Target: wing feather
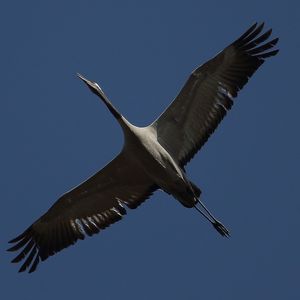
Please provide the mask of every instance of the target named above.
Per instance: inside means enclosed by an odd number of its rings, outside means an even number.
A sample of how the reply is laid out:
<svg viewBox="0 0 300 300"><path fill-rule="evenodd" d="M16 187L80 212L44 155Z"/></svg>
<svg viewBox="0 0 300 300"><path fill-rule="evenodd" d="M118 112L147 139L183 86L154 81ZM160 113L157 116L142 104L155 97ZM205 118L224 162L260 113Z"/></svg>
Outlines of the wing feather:
<svg viewBox="0 0 300 300"><path fill-rule="evenodd" d="M267 41L273 31L271 29L262 34L264 23L259 25L255 22L243 35L212 59L196 69L192 73L178 95L172 103L154 123L150 125L156 129L158 140L177 161L183 167L188 163L204 144L233 105L233 99L248 81L255 71L263 64L265 59L278 53L278 50L271 50L278 43L278 38Z"/></svg>
<svg viewBox="0 0 300 300"><path fill-rule="evenodd" d="M156 186L136 165L131 162L126 160L126 156L122 151L118 156L99 172L77 187L59 198L57 202L40 218L21 234L9 242L15 244L7 251L21 251L11 262L17 263L24 259L25 261L19 270L20 273L28 269L30 273L35 271L40 261L44 261L50 256L75 243L79 239L84 239L86 235L91 236L99 232L110 225L122 219L122 216L126 214L126 210L123 205L124 202L129 208L136 208L152 194L156 190Z"/></svg>

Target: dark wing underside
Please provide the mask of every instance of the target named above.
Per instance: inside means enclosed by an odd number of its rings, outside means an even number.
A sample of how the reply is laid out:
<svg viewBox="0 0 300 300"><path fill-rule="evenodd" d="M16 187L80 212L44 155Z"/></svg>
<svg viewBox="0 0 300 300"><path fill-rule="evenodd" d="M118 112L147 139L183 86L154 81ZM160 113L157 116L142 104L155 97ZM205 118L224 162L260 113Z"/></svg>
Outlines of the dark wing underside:
<svg viewBox="0 0 300 300"><path fill-rule="evenodd" d="M278 38L272 40L267 42L271 34L271 29L261 34L264 24L258 25L254 24L238 39L226 48L215 57L196 69L191 75L179 94L171 104L155 122L151 126L157 129L158 140L180 164L182 168L189 162L205 143L209 137L214 131L233 104L233 99L248 81L253 74L264 62L266 58L276 55L278 51L271 48L278 42Z"/></svg>
<svg viewBox="0 0 300 300"><path fill-rule="evenodd" d="M21 272L30 267L29 272L34 272L39 262L43 261L57 252L73 244L79 239L84 239L86 235L90 236L109 226L122 218L126 211L123 205L124 204L130 208L135 208L148 198L157 188L146 176L143 172L130 161L126 160L126 155L122 152L113 160L100 171L83 183L69 192L60 197L56 203L40 218L21 234L9 242L16 244L8 251L21 251L11 262L19 262L23 259L27 258L19 270Z"/></svg>

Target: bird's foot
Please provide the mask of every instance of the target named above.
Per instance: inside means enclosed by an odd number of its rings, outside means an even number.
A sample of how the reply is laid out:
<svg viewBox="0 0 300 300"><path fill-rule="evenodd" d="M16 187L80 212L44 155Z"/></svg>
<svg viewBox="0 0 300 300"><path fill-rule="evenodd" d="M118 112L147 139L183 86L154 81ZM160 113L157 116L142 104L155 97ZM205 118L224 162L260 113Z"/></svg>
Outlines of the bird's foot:
<svg viewBox="0 0 300 300"><path fill-rule="evenodd" d="M229 231L227 229L223 224L218 221L214 221L212 224L217 231L223 236L228 237L230 237Z"/></svg>

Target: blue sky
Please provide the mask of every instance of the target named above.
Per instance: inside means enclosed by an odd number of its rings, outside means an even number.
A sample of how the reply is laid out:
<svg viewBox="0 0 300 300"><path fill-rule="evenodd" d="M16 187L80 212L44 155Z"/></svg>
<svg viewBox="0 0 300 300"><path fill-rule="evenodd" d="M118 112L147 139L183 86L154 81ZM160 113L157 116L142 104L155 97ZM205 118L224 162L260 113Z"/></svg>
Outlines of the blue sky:
<svg viewBox="0 0 300 300"><path fill-rule="evenodd" d="M299 231L300 224L299 179L300 156L299 129L299 7L298 1L208 1L49 1L7 1L0 6L1 48L1 168L0 175L2 184L1 197L1 295L8 299L81 299L85 298L116 299L299 299L299 285L300 252ZM263 65L240 94L232 110L207 144L187 168L190 178L203 189L202 199L231 231L232 237L228 239L221 238L196 211L185 209L171 197L159 192L138 209L130 211L124 219L98 235L79 243L44 262L34 274L17 274L17 266L9 263L13 256L4 250L8 247L7 241L18 234L48 209L59 196L97 171L120 151L123 141L121 129L106 109L74 75L79 72L100 84L114 104L133 123L140 126L149 124L174 98L192 70L228 45L255 21L263 21L274 30L274 37L280 37L280 53Z"/></svg>

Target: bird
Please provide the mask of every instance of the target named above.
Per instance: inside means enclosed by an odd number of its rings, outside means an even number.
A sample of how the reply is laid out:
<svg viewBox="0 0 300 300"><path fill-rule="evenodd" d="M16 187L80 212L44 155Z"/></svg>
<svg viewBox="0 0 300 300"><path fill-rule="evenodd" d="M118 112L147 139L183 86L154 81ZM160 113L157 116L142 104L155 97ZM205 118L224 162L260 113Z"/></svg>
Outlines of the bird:
<svg viewBox="0 0 300 300"><path fill-rule="evenodd" d="M121 127L124 135L124 145L119 154L102 169L85 181L59 198L44 215L39 218L22 233L10 241L13 245L7 250L20 252L11 262L18 263L25 259L18 272L27 271L32 274L37 268L38 264L61 250L101 231L112 224L122 219L128 209L135 209L159 189L172 196L187 208L194 208L205 217L221 236L230 237L229 231L206 207L200 199L201 189L189 179L185 167L205 143L231 108L238 93L267 58L276 55L279 50L274 48L279 39L277 38L270 40L272 29L263 32L264 23L255 23L238 38L214 57L195 69L191 74L177 96L161 115L147 127L138 127L133 125L115 108L102 89L96 82L87 79L78 73L78 76L96 96L100 98Z"/></svg>

